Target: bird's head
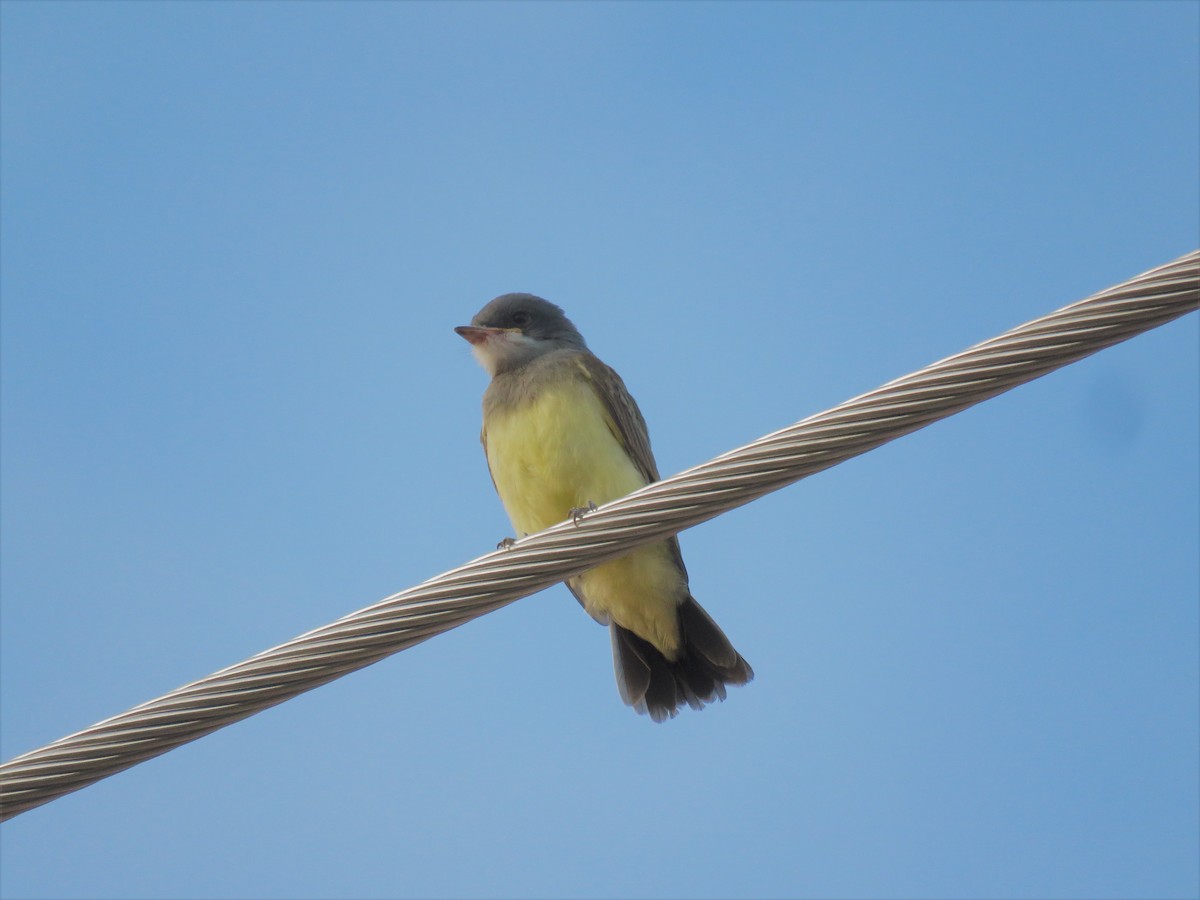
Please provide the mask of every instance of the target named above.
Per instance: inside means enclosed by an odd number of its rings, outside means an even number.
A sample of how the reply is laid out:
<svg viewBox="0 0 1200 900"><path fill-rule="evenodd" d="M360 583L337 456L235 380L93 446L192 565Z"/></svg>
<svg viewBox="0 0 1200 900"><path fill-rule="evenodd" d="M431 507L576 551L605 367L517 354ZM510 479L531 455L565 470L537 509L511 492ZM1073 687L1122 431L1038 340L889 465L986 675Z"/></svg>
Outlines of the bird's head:
<svg viewBox="0 0 1200 900"><path fill-rule="evenodd" d="M456 327L454 331L468 341L476 358L491 376L517 368L546 353L561 349L587 349L583 337L558 306L531 294L511 293L496 298L483 307L473 318L470 325Z"/></svg>

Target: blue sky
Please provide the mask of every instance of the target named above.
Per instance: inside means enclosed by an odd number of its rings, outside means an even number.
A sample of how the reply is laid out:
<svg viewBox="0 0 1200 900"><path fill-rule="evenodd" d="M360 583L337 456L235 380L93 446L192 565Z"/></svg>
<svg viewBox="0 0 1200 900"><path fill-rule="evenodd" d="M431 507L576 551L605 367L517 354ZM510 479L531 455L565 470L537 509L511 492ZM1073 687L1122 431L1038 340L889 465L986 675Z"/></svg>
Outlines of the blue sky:
<svg viewBox="0 0 1200 900"><path fill-rule="evenodd" d="M533 291L560 303L641 402L663 473L675 472L1196 248L1200 241L1200 9L1195 3L681 4L4 3L0 8L2 549L0 752L8 759L478 556L510 532L476 441L484 376L452 329L502 291ZM1200 893L1200 328L1194 314L683 534L693 590L758 672L722 705L657 726L620 705L606 638L560 586L12 821L0 829L4 897L1187 897Z"/></svg>

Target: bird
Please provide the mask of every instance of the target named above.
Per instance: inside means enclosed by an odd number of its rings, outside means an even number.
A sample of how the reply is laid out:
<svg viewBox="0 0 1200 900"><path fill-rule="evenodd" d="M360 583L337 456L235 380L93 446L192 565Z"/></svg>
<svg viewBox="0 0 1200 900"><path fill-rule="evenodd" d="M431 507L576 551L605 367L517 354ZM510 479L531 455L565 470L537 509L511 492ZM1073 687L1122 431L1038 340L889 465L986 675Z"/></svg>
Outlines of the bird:
<svg viewBox="0 0 1200 900"><path fill-rule="evenodd" d="M620 376L590 351L580 332L557 305L529 293L507 293L488 302L466 326L455 327L491 379L483 397L482 443L492 481L518 537L538 532L556 523L579 516L660 478L643 416ZM609 628L618 690L624 703L658 723L674 717L685 704L695 709L726 698L726 686L747 684L754 671L692 595L678 540L674 535L569 578L565 584L592 619Z"/></svg>

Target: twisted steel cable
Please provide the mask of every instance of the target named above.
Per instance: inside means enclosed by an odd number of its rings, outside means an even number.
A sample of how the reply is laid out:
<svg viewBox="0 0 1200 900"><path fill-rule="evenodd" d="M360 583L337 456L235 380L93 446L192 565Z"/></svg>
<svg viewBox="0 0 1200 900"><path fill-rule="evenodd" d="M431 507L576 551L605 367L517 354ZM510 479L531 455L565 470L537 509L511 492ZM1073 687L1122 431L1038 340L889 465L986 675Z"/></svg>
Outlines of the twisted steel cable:
<svg viewBox="0 0 1200 900"><path fill-rule="evenodd" d="M0 820L8 819L379 660L628 551L700 523L1102 349L1200 308L1200 249L795 424L603 506L575 524L569 521L518 541L511 549L494 552L132 709L0 765Z"/></svg>

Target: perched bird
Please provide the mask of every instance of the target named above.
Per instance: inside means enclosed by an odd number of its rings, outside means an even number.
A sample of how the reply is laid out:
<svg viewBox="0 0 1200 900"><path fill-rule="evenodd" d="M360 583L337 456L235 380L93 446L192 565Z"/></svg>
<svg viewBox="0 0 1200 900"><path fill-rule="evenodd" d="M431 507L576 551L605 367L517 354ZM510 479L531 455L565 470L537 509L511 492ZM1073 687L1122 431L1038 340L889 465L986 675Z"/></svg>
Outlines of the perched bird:
<svg viewBox="0 0 1200 900"><path fill-rule="evenodd" d="M529 535L659 479L644 419L619 375L589 351L583 337L558 306L533 295L516 293L492 299L467 325L456 328L492 379L483 397L482 441L493 483L519 536ZM567 580L569 590L592 617L610 628L618 688L625 703L658 722L674 716L684 702L696 709L726 696L726 684L745 684L753 678L753 671L691 594L677 538L638 549Z"/></svg>

